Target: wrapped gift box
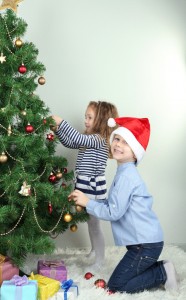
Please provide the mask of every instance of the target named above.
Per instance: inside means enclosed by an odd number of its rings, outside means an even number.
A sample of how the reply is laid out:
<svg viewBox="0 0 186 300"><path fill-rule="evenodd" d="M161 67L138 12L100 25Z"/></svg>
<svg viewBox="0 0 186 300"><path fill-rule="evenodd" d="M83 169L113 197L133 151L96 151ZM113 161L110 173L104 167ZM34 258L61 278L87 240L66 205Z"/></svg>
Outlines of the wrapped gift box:
<svg viewBox="0 0 186 300"><path fill-rule="evenodd" d="M61 287L57 293L52 297L51 297L47 300L75 300L78 295L79 295L79 291L78 284L77 282L72 282L74 281L70 279L63 282Z"/></svg>
<svg viewBox="0 0 186 300"><path fill-rule="evenodd" d="M58 281L54 279L40 275L41 274L33 274L32 272L29 278L29 279L33 280L37 280L38 284L38 298L41 300L48 300L48 298L54 295L60 289L60 285L61 285L60 281Z"/></svg>
<svg viewBox="0 0 186 300"><path fill-rule="evenodd" d="M67 279L67 270L65 266L63 261L62 260L58 261L43 260L39 260L38 262L38 266L37 268L38 274L40 274L47 277L55 279L59 281L63 281Z"/></svg>
<svg viewBox="0 0 186 300"><path fill-rule="evenodd" d="M16 285L13 281L9 280L7 281L3 281L0 292L0 299L3 300L37 300L38 287L37 282L36 280L27 280L27 283L22 285Z"/></svg>
<svg viewBox="0 0 186 300"><path fill-rule="evenodd" d="M4 280L10 280L14 275L18 275L19 273L19 268L17 266L13 265L13 264L10 259L11 258L6 257L2 255L0 255L0 286Z"/></svg>

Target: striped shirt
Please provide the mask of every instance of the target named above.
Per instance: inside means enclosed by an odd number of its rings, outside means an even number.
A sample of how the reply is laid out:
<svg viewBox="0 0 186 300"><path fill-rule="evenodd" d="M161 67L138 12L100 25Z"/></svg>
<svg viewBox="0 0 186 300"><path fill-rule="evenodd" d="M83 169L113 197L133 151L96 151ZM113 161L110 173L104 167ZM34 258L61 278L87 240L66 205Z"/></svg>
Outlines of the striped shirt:
<svg viewBox="0 0 186 300"><path fill-rule="evenodd" d="M76 164L75 170L76 176L76 182L75 187L83 192L92 198L97 199L106 199L106 187L105 170L109 152L108 145L105 139L96 134L82 134L72 127L64 120L60 124L56 133L61 143L66 147L73 149L79 149Z"/></svg>

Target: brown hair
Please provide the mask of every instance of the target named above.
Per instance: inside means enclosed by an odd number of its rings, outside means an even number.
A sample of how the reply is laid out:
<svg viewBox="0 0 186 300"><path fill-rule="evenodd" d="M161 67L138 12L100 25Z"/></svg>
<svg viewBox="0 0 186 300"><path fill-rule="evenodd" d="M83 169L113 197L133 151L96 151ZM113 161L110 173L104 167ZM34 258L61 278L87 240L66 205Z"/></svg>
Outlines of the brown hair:
<svg viewBox="0 0 186 300"><path fill-rule="evenodd" d="M117 118L119 117L117 109L115 105L111 103L104 101L90 101L87 108L90 107L92 107L95 111L95 117L92 133L97 134L99 134L101 137L106 139L109 147L110 148L109 138L113 130L117 129L109 127L107 123L109 118Z"/></svg>

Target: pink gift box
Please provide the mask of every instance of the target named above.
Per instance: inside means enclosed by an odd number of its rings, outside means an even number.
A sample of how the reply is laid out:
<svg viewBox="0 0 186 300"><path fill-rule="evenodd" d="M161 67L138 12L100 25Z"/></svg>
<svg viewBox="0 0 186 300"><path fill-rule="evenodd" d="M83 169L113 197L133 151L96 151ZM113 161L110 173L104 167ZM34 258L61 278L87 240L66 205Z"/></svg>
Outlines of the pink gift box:
<svg viewBox="0 0 186 300"><path fill-rule="evenodd" d="M17 266L13 265L13 264L10 259L10 258L2 256L1 254L0 257L0 287L2 283L5 280L9 280L15 275L19 275L19 268Z"/></svg>
<svg viewBox="0 0 186 300"><path fill-rule="evenodd" d="M40 275L55 279L55 280L62 281L67 280L67 271L66 266L65 266L63 261L62 260L58 261L43 260L39 260L38 263L38 268L37 270Z"/></svg>

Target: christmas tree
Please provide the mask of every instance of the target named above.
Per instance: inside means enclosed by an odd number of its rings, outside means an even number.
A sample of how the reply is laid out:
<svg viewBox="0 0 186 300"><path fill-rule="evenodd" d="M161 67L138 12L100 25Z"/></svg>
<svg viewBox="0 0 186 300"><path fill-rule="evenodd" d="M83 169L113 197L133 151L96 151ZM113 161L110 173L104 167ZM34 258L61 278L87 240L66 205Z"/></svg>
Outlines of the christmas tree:
<svg viewBox="0 0 186 300"><path fill-rule="evenodd" d="M50 114L50 110L35 92L37 86L45 84L44 72L45 68L42 63L37 61L38 51L34 44L23 40L27 26L26 22L16 15L17 4L21 0L5 1L0 5L0 106L0 220L0 254L9 255L18 266L22 267L28 253L38 254L51 253L55 248L54 237L70 228L73 233L77 228L77 223L86 221L88 217L86 211L68 200L68 196L73 187L73 172L68 170L68 163L65 157L55 156L55 150L58 140L51 129L54 124Z"/></svg>

